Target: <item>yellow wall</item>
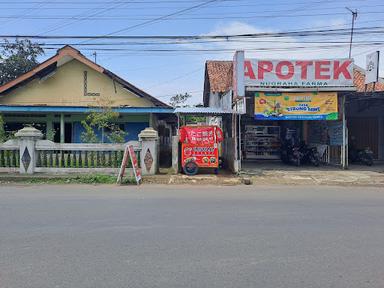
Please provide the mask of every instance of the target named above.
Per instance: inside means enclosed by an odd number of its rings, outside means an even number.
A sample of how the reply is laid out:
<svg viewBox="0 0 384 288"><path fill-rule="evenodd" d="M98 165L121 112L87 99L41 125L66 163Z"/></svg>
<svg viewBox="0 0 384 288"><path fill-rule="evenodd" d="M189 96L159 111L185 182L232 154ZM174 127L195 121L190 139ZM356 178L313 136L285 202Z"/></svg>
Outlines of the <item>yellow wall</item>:
<svg viewBox="0 0 384 288"><path fill-rule="evenodd" d="M0 97L0 105L34 105L57 106L91 106L96 107L108 102L113 106L150 107L155 105L147 99L141 98L123 88L120 84L116 83L116 94L113 80L107 76L92 69L76 60L73 60L59 67L54 75L43 81L36 79L10 92L10 93ZM88 71L88 92L96 93L100 93L100 96L84 96L84 71Z"/></svg>

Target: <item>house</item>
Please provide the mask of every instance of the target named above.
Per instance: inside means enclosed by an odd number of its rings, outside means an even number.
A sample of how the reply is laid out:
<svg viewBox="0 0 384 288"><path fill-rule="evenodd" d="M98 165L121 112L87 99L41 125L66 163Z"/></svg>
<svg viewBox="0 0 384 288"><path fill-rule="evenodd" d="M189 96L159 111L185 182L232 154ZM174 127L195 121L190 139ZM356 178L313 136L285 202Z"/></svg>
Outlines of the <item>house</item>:
<svg viewBox="0 0 384 288"><path fill-rule="evenodd" d="M57 51L56 55L46 60L30 71L5 84L0 87L0 111L4 119L6 131L16 131L28 124L32 124L43 132L55 131L55 142L77 143L81 142L81 135L84 129L81 123L90 111L102 111L100 107L107 106L118 112L119 116L117 123L127 134L125 140L137 140L138 133L145 128L151 126L156 127L158 121L172 113L174 109L106 69L87 58L74 48L70 46L65 46Z"/></svg>
<svg viewBox="0 0 384 288"><path fill-rule="evenodd" d="M365 70L355 65L353 65L353 84L355 91L338 91L339 113L337 121L289 121L255 120L255 99L257 92L257 87L245 91L245 103L237 100L236 104L241 103L241 110L246 113L241 117L238 134L240 134L238 147L241 147L241 159L247 161L247 157L259 160L274 159L279 159L278 146L281 138L288 136L284 133L296 133L307 141L322 142L320 130L324 129L332 129L341 123L341 96L344 95L346 100L346 121L348 129L348 139L350 148L352 144L358 149L369 147L373 150L375 159L384 161L384 81L381 77L377 83L365 85ZM209 107L222 108L223 103L227 101L228 94L233 95L234 86L233 61L218 61L210 60L205 63L205 76L203 98L204 106ZM340 161L340 143L332 148L332 155ZM240 99L231 96L232 105L235 105L235 100ZM280 88L271 88L271 94ZM307 88L308 93L317 93L318 89L314 92ZM247 143L254 146L247 148ZM276 137L275 143L270 139ZM293 89L286 89L286 91L293 91ZM330 141L329 137L324 143ZM262 142L265 147L260 147ZM262 136L264 132L268 134Z"/></svg>

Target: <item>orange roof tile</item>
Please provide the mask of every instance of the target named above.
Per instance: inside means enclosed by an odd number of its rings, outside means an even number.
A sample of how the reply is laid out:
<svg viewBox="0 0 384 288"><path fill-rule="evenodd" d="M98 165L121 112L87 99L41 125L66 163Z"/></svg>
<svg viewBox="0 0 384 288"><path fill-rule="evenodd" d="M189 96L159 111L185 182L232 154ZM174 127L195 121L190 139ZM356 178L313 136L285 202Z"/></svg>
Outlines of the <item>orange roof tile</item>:
<svg viewBox="0 0 384 288"><path fill-rule="evenodd" d="M232 80L233 68L232 61L206 61L206 69L210 86L210 92L227 92L232 86Z"/></svg>
<svg viewBox="0 0 384 288"><path fill-rule="evenodd" d="M384 91L384 83L379 81L379 82L374 85L372 84L374 83L367 84L367 88L365 88L365 75L362 69L360 68L354 68L354 84L357 89L357 92L373 92ZM375 88L375 89L372 88L376 87Z"/></svg>

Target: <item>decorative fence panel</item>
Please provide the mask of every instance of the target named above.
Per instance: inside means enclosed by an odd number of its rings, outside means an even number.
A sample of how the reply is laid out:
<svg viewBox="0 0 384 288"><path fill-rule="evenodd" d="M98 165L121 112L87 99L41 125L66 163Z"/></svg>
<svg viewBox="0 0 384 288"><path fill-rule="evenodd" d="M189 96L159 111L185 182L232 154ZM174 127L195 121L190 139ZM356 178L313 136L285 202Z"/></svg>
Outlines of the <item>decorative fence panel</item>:
<svg viewBox="0 0 384 288"><path fill-rule="evenodd" d="M19 171L20 163L20 158L19 145L17 140L10 140L2 144L0 144L0 172L17 172Z"/></svg>
<svg viewBox="0 0 384 288"><path fill-rule="evenodd" d="M45 140L38 140L35 147L37 156L35 172L42 172L65 173L87 173L92 171L94 172L113 173L117 172L120 167L124 153L125 147L128 145L133 145L138 158L140 159L140 143L136 141L132 141L124 144L65 144L55 143ZM129 160L126 168L131 168L132 166Z"/></svg>

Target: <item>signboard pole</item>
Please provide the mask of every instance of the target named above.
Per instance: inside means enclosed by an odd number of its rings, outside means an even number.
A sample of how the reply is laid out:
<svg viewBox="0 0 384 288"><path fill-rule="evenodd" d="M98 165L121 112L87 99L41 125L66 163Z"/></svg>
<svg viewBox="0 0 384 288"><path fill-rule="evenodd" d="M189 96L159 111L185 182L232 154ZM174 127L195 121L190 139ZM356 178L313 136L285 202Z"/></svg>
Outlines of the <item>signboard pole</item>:
<svg viewBox="0 0 384 288"><path fill-rule="evenodd" d="M343 95L342 98L342 116L343 134L343 141L342 145L341 154L342 160L341 158L342 167L343 169L347 169L347 156L348 156L346 152L347 152L346 145L347 147L346 139L347 141L346 126L346 118L345 99L345 95Z"/></svg>

